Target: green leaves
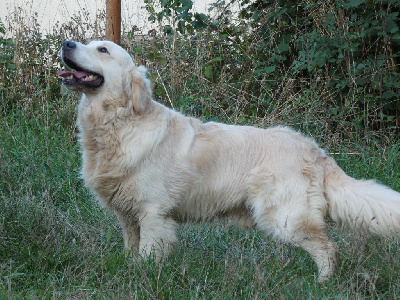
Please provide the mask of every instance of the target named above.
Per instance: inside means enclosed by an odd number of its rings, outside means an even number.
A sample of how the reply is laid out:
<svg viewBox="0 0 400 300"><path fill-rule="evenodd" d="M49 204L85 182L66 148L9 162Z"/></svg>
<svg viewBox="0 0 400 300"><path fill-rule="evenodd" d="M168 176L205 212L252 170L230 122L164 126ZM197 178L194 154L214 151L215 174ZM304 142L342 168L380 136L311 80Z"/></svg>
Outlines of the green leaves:
<svg viewBox="0 0 400 300"><path fill-rule="evenodd" d="M193 0L146 0L146 8L150 15L149 20L153 22L157 21L161 23L165 19L169 19L168 27L164 28L164 33L168 34L168 35L172 34L176 31L182 34L192 34L196 31L206 27L206 23L208 19L208 16L202 13L192 13L193 5ZM154 2L160 2L161 6L161 11L156 12L154 8ZM172 24L176 24L176 27L173 27Z"/></svg>
<svg viewBox="0 0 400 300"><path fill-rule="evenodd" d="M344 4L343 2L342 6L347 9L352 8L354 8L358 7L366 1L364 0L346 0L348 1L344 1Z"/></svg>
<svg viewBox="0 0 400 300"><path fill-rule="evenodd" d="M140 55L144 52L143 51L142 45L139 45L134 48L134 52L139 55Z"/></svg>
<svg viewBox="0 0 400 300"><path fill-rule="evenodd" d="M266 68L265 66L264 71L269 74L274 72L276 70L276 66L269 66L267 67Z"/></svg>
<svg viewBox="0 0 400 300"><path fill-rule="evenodd" d="M269 0L257 1L235 0L231 3L238 5L238 13L231 11L226 1L217 1L210 9L218 12L215 17L193 12L193 0L145 0L149 1L160 1L162 7L159 12L152 12L161 21L169 23L163 28L166 35L179 34L194 41L204 38L204 43L196 46L193 53L206 53L200 64L202 76L212 82L220 82L227 73L231 84L246 82L250 97L259 97L264 89L271 90L280 83L284 85L287 78L293 78L298 84L300 90L314 96L316 87L324 91L324 96L333 95L334 101L329 100L327 105L331 111L354 110L360 109L362 116L369 116L364 110L381 111L387 116L398 115L400 87L392 83L400 81L399 59L400 55L400 2L396 0L328 0L324 2ZM372 124L378 119L375 115L374 120L364 119L364 124ZM271 101L260 100L257 104L266 102L271 106ZM191 57L191 61L197 61L198 57ZM253 104L248 104L249 113ZM353 102L349 105L349 96Z"/></svg>
<svg viewBox="0 0 400 300"><path fill-rule="evenodd" d="M167 60L163 55L163 54L155 49L150 49L150 50L147 54L147 58L152 61L154 61L162 65L166 65L167 64Z"/></svg>
<svg viewBox="0 0 400 300"><path fill-rule="evenodd" d="M176 11L178 12L187 13L191 8L192 10L193 2L190 0L181 0L179 1L174 1L174 5L176 2Z"/></svg>
<svg viewBox="0 0 400 300"><path fill-rule="evenodd" d="M204 76L208 79L212 80L214 76L213 71L217 66L216 62L222 62L223 60L223 58L221 57L215 57L207 63L205 64L204 69Z"/></svg>
<svg viewBox="0 0 400 300"><path fill-rule="evenodd" d="M212 79L212 74L213 76L212 69L213 69L212 65L206 65L204 69L204 74L206 78L211 79Z"/></svg>

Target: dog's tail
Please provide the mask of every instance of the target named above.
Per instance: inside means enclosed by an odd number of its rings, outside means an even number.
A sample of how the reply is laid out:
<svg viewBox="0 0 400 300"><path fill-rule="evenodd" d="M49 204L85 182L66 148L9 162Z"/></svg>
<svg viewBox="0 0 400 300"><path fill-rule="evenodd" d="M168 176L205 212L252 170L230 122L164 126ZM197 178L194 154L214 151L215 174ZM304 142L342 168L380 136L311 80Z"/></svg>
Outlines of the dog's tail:
<svg viewBox="0 0 400 300"><path fill-rule="evenodd" d="M346 224L353 228L363 229L382 236L400 235L400 193L393 190L372 180L356 180L345 174L332 158L324 158L325 184L325 191L329 204L329 212L332 219L339 224Z"/></svg>

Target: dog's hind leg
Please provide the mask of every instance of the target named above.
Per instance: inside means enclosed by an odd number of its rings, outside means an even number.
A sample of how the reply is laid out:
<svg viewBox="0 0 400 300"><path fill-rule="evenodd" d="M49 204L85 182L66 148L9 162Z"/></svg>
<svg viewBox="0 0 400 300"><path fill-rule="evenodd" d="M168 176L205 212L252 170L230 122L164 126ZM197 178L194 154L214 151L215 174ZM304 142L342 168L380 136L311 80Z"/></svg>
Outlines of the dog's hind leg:
<svg viewBox="0 0 400 300"><path fill-rule="evenodd" d="M293 199L296 202L301 204L301 208L295 218L291 219L292 226L289 226L291 232L290 242L301 247L311 255L318 267L319 274L318 281L322 282L328 279L334 274L337 258L337 252L334 244L330 241L325 229L325 219L328 209L327 201L324 194L322 170L320 166L314 162L306 166L303 170L303 181L306 188L303 198Z"/></svg>
<svg viewBox="0 0 400 300"><path fill-rule="evenodd" d="M253 218L257 228L276 238L300 247L309 253L317 264L319 273L318 281L321 282L329 278L333 275L336 261L336 250L325 231L325 225L324 216L326 208L326 202L321 188L317 181L310 180L307 177L297 178L283 182L277 182L273 176L263 176L264 188L260 188L260 181L256 187L259 189L251 188L253 192L249 207L251 209Z"/></svg>
<svg viewBox="0 0 400 300"><path fill-rule="evenodd" d="M334 272L336 260L336 250L333 244L329 239L319 219L323 220L322 213L318 216L305 213L299 215L295 207L290 207L280 206L279 208L275 207L269 207L263 216L259 215L255 222L257 228L262 230L274 237L302 248L309 253L317 265L319 274L318 281L322 282L330 278Z"/></svg>
<svg viewBox="0 0 400 300"><path fill-rule="evenodd" d="M318 268L318 281L322 282L330 278L334 273L336 263L337 255L335 247L322 227L316 224L312 220L304 218L306 219L296 221L297 227L292 233L292 236L289 241L295 245L300 247L309 253L316 263Z"/></svg>

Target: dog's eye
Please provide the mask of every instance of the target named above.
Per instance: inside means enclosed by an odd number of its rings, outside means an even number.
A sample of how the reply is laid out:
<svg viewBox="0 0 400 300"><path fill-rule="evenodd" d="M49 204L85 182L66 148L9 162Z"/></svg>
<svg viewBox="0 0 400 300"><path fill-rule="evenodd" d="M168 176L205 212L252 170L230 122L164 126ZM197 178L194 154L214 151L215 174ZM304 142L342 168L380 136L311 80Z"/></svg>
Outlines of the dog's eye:
<svg viewBox="0 0 400 300"><path fill-rule="evenodd" d="M99 47L98 50L99 52L104 53L109 53L106 47Z"/></svg>

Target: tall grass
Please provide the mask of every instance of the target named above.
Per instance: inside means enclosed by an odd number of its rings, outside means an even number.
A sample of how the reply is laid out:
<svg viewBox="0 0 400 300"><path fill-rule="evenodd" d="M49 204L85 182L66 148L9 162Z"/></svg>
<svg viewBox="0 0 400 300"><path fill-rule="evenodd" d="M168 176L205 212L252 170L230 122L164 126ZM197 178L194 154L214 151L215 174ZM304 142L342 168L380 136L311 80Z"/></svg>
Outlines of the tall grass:
<svg viewBox="0 0 400 300"><path fill-rule="evenodd" d="M41 35L32 19L14 19L4 25L4 29L12 38L8 39L1 33L0 94L0 298L17 299L23 298L84 299L211 299L339 298L358 299L372 298L395 299L400 297L399 239L380 239L328 225L330 234L340 250L340 259L337 275L323 286L316 283L316 267L309 255L303 251L272 240L257 231L244 231L229 224L188 224L179 228L179 243L169 258L160 264L134 257L125 257L120 229L115 216L101 208L80 180L80 153L76 141L75 108L79 95L62 91L55 71L61 67L57 55L62 41L68 38L83 41L101 37L101 30L77 16L72 24L59 24L49 36ZM212 37L205 34L196 40L170 39L160 36L133 36L129 28L124 35L124 44L138 64L146 64L150 70L157 100L184 112L207 120L211 119L240 124L251 124L262 127L277 124L288 124L302 129L324 144L348 173L358 178L375 178L400 191L399 141L392 139L392 133L369 130L361 139L355 134L346 134L347 140L341 139L344 135L324 126L324 109L316 96L318 90L312 95L294 91L290 78L273 90L264 90L261 94L272 98L270 106L266 105L262 96L252 100L251 92L241 85L230 82L229 69L215 83L204 77L204 66L212 59L207 48L199 45L209 45ZM103 23L104 14L99 14L97 25ZM249 105L259 105L249 111L258 113L248 114ZM84 26L88 26L94 30L86 30Z"/></svg>

